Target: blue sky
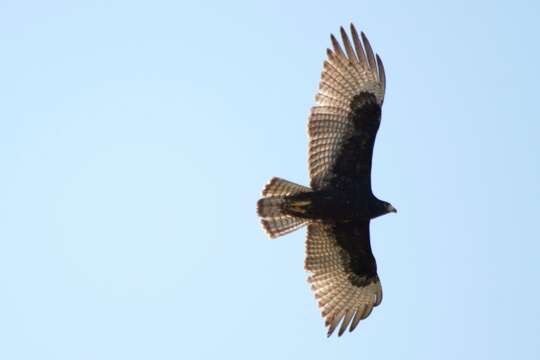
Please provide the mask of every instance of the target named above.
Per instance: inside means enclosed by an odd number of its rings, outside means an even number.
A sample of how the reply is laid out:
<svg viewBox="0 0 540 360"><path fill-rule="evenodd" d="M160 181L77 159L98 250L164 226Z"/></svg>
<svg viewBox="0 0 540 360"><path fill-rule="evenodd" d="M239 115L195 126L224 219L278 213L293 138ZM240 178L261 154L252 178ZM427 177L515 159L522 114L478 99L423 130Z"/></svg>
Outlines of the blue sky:
<svg viewBox="0 0 540 360"><path fill-rule="evenodd" d="M0 180L0 359L314 359L343 358L382 359L540 359L539 231L540 169L538 108L540 7L534 1L456 1L440 3L425 1L333 1L271 2L3 1L0 5L0 98L0 163L3 170ZM385 295L383 302L353 334L328 339L303 269L305 229L271 242L264 236L254 211L262 186L273 175L308 184L306 118L314 97L330 34L352 21L365 32L385 63L389 83L374 158L373 179L375 194L397 206L399 213L372 222L372 242Z"/></svg>

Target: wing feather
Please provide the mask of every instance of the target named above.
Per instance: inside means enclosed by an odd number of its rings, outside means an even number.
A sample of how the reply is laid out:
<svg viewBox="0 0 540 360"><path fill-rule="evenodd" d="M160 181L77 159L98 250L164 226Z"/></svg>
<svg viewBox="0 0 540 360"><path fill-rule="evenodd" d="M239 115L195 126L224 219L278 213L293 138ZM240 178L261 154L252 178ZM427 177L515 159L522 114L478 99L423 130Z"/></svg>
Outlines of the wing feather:
<svg viewBox="0 0 540 360"><path fill-rule="evenodd" d="M367 62L366 59L365 52L357 32L356 29L352 23L350 27L354 45L356 52L357 57L361 66L362 67L366 67Z"/></svg>
<svg viewBox="0 0 540 360"><path fill-rule="evenodd" d="M345 142L351 138L355 131L352 115L353 100L361 93L367 93L372 94L379 105L383 103L386 83L384 69L379 56L374 54L371 46L364 33L359 34L351 23L351 30L352 42L344 29L340 28L341 39L343 47L334 35L331 35L332 49L327 49L327 58L324 62L318 92L315 98L317 105L311 109L308 126L310 139L309 150L309 170L311 181L311 186L315 189L319 189L329 184L333 176L332 169ZM370 134L373 138L376 134ZM334 136L324 136L329 134ZM319 141L324 138L324 142Z"/></svg>
<svg viewBox="0 0 540 360"><path fill-rule="evenodd" d="M348 327L351 332L357 326L359 321L368 316L374 306L378 305L382 298L382 289L376 271L376 267L369 243L369 222L355 224L343 225L320 222L313 222L308 227L308 235L306 245L306 255L305 268L312 273L308 280L312 287L330 336L341 323L338 333L340 337Z"/></svg>
<svg viewBox="0 0 540 360"><path fill-rule="evenodd" d="M361 319L362 320L363 319L363 315L365 311L366 313L367 307L368 306L363 305L359 305L355 310L354 318L353 319L350 326L350 331L352 332L357 326Z"/></svg>
<svg viewBox="0 0 540 360"><path fill-rule="evenodd" d="M370 69L372 70L376 69L376 65L374 53L367 37L364 32L361 32L361 36L363 41L366 52L367 58L369 65Z"/></svg>
<svg viewBox="0 0 540 360"><path fill-rule="evenodd" d="M383 89L387 88L386 87L386 79L384 67L383 63L379 55L377 54L376 58L378 66L378 69L379 79L383 86Z"/></svg>
<svg viewBox="0 0 540 360"><path fill-rule="evenodd" d="M331 40L334 50L338 55L343 57L345 56L343 52L339 43L333 34L331 36Z"/></svg>
<svg viewBox="0 0 540 360"><path fill-rule="evenodd" d="M350 61L356 61L357 59L347 34L343 27L340 27L340 32L343 43L346 50L347 56Z"/></svg>
<svg viewBox="0 0 540 360"><path fill-rule="evenodd" d="M337 107L341 109L346 111L348 109L349 105L349 104L344 101L340 98L336 97L331 94L327 92L321 93L323 92L319 92L316 96L316 102L321 105L324 106L328 106Z"/></svg>
<svg viewBox="0 0 540 360"><path fill-rule="evenodd" d="M349 309L348 311L347 309L346 315L343 320L340 328L338 334L338 336L341 336L345 331L349 325L352 319L355 314L355 310L353 309Z"/></svg>

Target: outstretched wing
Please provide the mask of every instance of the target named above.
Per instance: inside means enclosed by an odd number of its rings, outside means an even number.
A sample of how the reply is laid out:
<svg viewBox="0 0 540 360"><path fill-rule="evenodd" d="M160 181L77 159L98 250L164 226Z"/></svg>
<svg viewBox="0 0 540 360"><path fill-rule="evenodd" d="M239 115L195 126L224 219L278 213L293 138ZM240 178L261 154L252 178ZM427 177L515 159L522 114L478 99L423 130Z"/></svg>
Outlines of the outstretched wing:
<svg viewBox="0 0 540 360"><path fill-rule="evenodd" d="M332 180L337 178L349 183L362 178L369 183L373 145L380 121L380 108L383 102L385 91L385 75L383 65L379 56L374 54L366 36L361 32L361 39L351 23L352 44L343 28L340 29L345 52L332 34L333 50L327 49L328 58L324 64L316 100L317 104L311 109L308 126L309 136L309 170L312 188L319 189L331 184ZM346 179L352 175L351 181Z"/></svg>
<svg viewBox="0 0 540 360"><path fill-rule="evenodd" d="M305 268L313 274L309 278L328 330L328 337L332 334L341 321L341 325L338 334L340 337L348 327L352 332L356 327L359 321L367 317L375 306L379 305L382 299L382 290L376 270L376 263L370 247L369 230L369 221L361 222L337 223L312 222L308 227Z"/></svg>

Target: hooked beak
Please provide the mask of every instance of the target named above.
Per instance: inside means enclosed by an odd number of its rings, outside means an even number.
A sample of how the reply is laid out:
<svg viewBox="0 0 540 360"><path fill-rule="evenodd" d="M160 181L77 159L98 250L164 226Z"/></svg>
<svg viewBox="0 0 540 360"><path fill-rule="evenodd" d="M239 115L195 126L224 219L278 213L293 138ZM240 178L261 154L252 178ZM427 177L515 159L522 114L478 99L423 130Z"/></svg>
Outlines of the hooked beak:
<svg viewBox="0 0 540 360"><path fill-rule="evenodd" d="M388 211L390 212L397 213L397 209L395 208L391 205L388 206Z"/></svg>

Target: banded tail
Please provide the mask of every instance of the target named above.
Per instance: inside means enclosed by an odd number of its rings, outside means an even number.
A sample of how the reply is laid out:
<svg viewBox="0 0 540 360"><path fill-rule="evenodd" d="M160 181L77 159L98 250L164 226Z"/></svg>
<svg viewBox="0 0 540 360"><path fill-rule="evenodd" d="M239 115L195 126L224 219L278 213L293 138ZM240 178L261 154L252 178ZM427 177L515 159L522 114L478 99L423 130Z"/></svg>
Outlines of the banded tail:
<svg viewBox="0 0 540 360"><path fill-rule="evenodd" d="M291 182L280 178L274 177L269 182L262 191L262 197L257 204L257 212L260 217L264 229L271 238L276 238L291 232L307 224L309 220L291 215L285 210L292 205L288 199L289 196L310 192L310 188L300 185Z"/></svg>

